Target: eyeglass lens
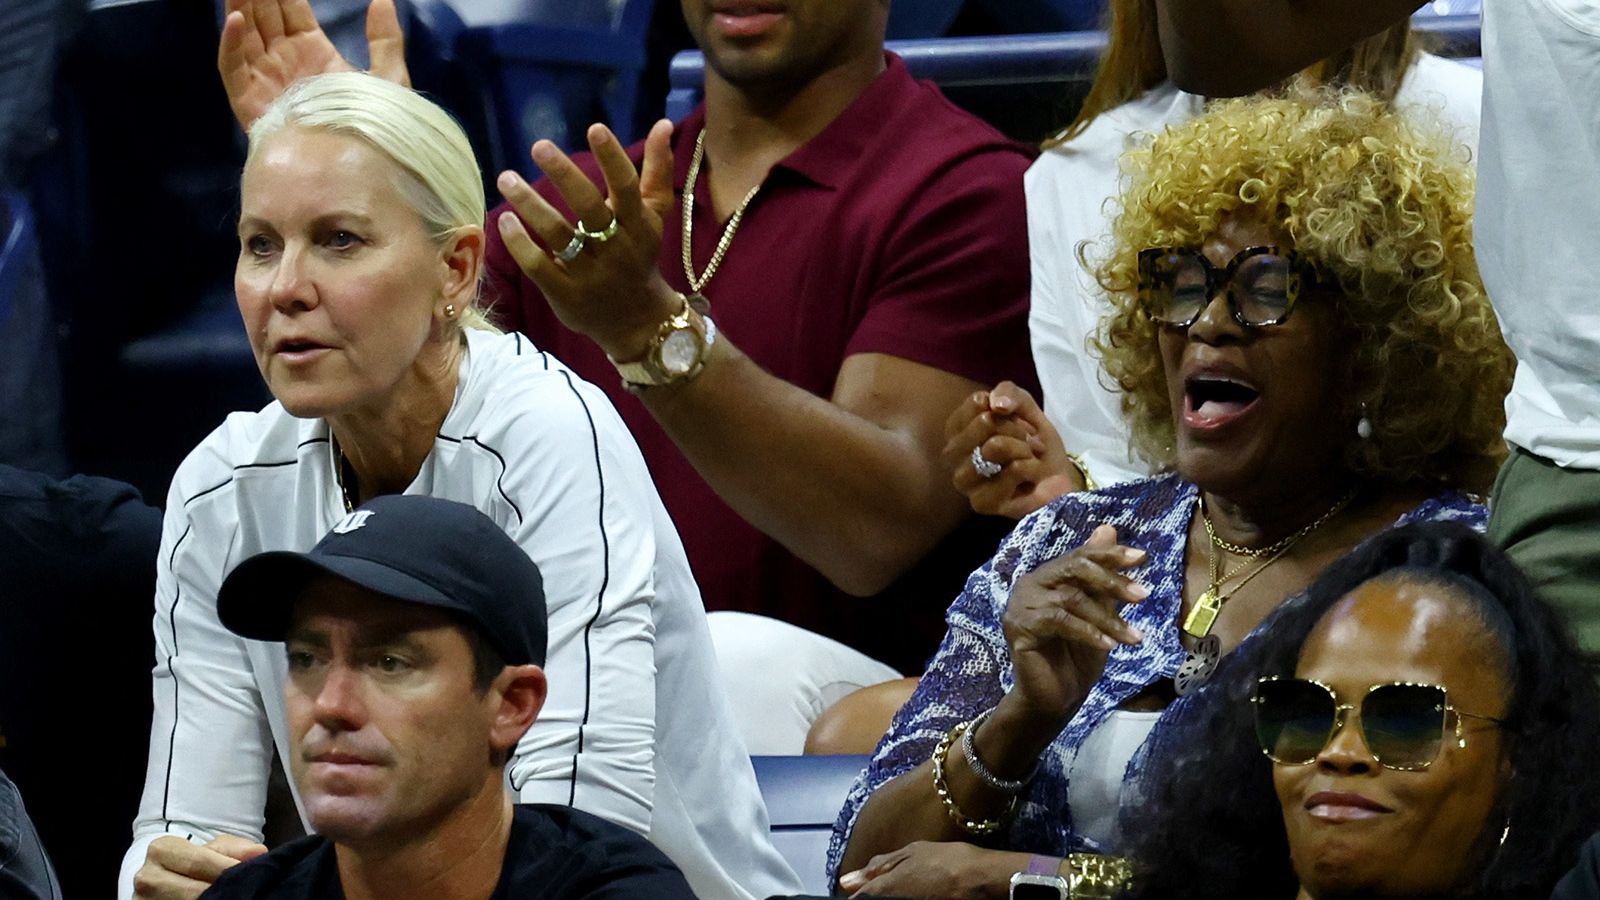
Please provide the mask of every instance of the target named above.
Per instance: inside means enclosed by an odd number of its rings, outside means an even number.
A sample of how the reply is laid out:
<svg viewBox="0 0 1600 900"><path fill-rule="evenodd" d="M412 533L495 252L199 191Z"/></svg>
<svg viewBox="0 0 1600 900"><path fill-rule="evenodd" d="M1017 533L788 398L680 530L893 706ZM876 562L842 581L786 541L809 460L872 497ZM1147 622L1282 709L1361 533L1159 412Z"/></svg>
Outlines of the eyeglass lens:
<svg viewBox="0 0 1600 900"><path fill-rule="evenodd" d="M1247 325L1261 325L1274 323L1286 317L1298 290L1298 280L1293 262L1289 257L1272 253L1257 253L1236 257L1225 270L1218 270L1200 253L1187 250L1163 250L1149 255L1145 260L1144 275L1147 308L1152 317L1160 321L1183 326L1194 323L1225 280L1233 312Z"/></svg>
<svg viewBox="0 0 1600 900"><path fill-rule="evenodd" d="M1414 769L1426 768L1440 753L1446 722L1446 696L1442 687L1422 685L1391 684L1375 686L1361 699L1359 721L1362 736L1370 753L1382 765L1391 768ZM1303 765L1313 762L1333 737L1338 716L1337 701L1329 691L1317 683L1298 679L1265 680L1258 685L1255 706L1257 738L1269 757L1285 765Z"/></svg>

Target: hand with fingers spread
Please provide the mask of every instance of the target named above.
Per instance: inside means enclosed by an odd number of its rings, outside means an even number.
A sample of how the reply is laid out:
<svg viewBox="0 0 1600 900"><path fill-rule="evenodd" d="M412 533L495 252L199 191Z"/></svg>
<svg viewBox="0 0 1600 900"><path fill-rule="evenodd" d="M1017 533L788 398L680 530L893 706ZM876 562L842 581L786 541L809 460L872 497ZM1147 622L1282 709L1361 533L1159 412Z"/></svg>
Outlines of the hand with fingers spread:
<svg viewBox="0 0 1600 900"><path fill-rule="evenodd" d="M294 81L320 74L354 69L339 53L315 19L309 0L227 0L217 64L233 114L246 130ZM372 74L409 87L410 81L404 58L404 40L394 0L371 0L366 23Z"/></svg>
<svg viewBox="0 0 1600 900"><path fill-rule="evenodd" d="M230 834L223 834L201 846L175 836L163 836L149 844L146 861L135 876L135 896L144 900L192 900L209 888L225 870L269 852L264 845Z"/></svg>
<svg viewBox="0 0 1600 900"><path fill-rule="evenodd" d="M1119 615L1123 604L1140 602L1150 595L1147 587L1121 573L1146 561L1145 551L1119 544L1115 527L1101 524L1083 545L1021 577L1013 590L1001 625L1011 652L1016 684L996 709L996 720L1029 721L1030 729L1053 736L1066 724L1102 673L1110 651L1119 644L1138 644L1143 636Z"/></svg>
<svg viewBox="0 0 1600 900"><path fill-rule="evenodd" d="M658 121L646 138L642 168L637 168L611 131L601 125L590 126L587 140L604 177L604 193L551 141L536 142L531 152L534 161L578 218L571 222L515 172L502 172L496 184L515 212L503 212L495 223L518 266L539 287L564 325L594 340L613 360L628 361L642 356L661 323L679 311L682 301L661 276L657 264L665 216L673 209L671 122Z"/></svg>
<svg viewBox="0 0 1600 900"><path fill-rule="evenodd" d="M975 512L1019 519L1061 495L1086 488L1082 474L1070 460L1059 434L1028 391L1007 380L990 391L974 392L952 412L946 423L946 444L941 458L952 474L952 484L966 496ZM999 472L987 477L975 467L974 449L986 460L1001 467Z"/></svg>

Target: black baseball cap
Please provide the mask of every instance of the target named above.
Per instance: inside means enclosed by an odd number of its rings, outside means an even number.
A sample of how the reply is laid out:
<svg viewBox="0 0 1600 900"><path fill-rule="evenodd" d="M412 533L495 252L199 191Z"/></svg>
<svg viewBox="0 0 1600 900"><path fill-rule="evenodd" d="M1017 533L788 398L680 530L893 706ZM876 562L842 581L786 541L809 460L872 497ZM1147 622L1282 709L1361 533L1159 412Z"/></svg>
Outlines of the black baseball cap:
<svg viewBox="0 0 1600 900"><path fill-rule="evenodd" d="M255 640L284 641L295 605L312 579L326 573L387 597L459 613L475 624L510 665L545 664L547 641L547 616L541 573L525 552L494 521L470 505L425 496L401 495L376 498L346 516L308 552L270 551L246 559L225 578L218 593L218 613L222 624L235 634Z"/></svg>

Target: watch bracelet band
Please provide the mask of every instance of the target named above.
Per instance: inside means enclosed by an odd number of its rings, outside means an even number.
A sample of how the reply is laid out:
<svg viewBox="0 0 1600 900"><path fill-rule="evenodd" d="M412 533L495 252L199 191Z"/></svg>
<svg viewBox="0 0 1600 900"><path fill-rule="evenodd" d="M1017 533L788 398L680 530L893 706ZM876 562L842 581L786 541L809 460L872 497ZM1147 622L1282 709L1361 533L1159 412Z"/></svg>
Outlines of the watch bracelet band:
<svg viewBox="0 0 1600 900"><path fill-rule="evenodd" d="M955 802L946 780L945 763L949 752L971 723L960 722L944 735L934 750L931 759L933 786L949 818L966 833L982 836L998 832L1017 808L1019 795L1013 794L1007 807L994 819L973 819L961 810Z"/></svg>
<svg viewBox="0 0 1600 900"><path fill-rule="evenodd" d="M977 754L974 741L977 730L989 718L993 711L992 706L970 721L961 736L960 745L963 755L974 774L988 786L998 792L1010 795L1017 795L1032 781L1038 770L1037 760L1022 778L1015 780L1004 779L995 774L982 763Z"/></svg>
<svg viewBox="0 0 1600 900"><path fill-rule="evenodd" d="M1029 865L1026 871L1028 874L1041 875L1059 875L1065 863L1063 858L1035 854L1030 856Z"/></svg>
<svg viewBox="0 0 1600 900"><path fill-rule="evenodd" d="M719 333L713 319L694 310L685 297L683 309L661 325L659 335L643 359L634 362L622 363L608 357L621 377L624 390L636 395L651 388L693 381L704 370ZM652 358L673 328L673 323L681 317L691 322L697 316L702 324L701 347L698 362L681 376L661 376L653 373Z"/></svg>

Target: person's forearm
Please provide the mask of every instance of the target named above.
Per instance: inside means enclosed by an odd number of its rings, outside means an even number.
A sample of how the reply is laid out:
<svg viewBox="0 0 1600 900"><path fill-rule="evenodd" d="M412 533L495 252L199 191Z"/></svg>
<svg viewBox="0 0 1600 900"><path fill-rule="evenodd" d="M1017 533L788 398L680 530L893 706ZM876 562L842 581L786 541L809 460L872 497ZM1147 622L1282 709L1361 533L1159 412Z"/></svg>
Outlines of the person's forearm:
<svg viewBox="0 0 1600 900"><path fill-rule="evenodd" d="M1421 0L1157 0L1160 40L1170 79L1183 90L1214 97L1243 95L1263 88L1402 20L1421 5Z"/></svg>
<svg viewBox="0 0 1600 900"><path fill-rule="evenodd" d="M922 447L913 436L885 428L767 373L721 336L705 371L692 383L645 390L643 400L696 469L734 510L849 593L864 596L877 593L920 559L965 515L965 502L938 467L937 454Z"/></svg>
<svg viewBox="0 0 1600 900"><path fill-rule="evenodd" d="M874 855L889 852L916 841L960 841L990 843L957 826L934 788L931 760L881 786L862 807L839 868L841 874L864 866ZM974 747L980 760L998 777L1014 780L1032 771L1041 755L1061 728L1054 721L1043 722L1013 714L1014 705L1002 702L974 735ZM973 770L958 743L949 748L944 763L945 783L957 808L967 819L986 820L1005 815L1012 797L987 786Z"/></svg>

